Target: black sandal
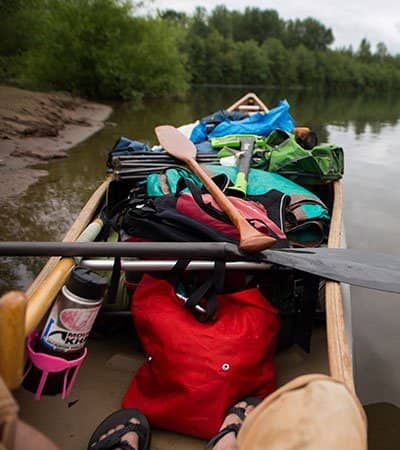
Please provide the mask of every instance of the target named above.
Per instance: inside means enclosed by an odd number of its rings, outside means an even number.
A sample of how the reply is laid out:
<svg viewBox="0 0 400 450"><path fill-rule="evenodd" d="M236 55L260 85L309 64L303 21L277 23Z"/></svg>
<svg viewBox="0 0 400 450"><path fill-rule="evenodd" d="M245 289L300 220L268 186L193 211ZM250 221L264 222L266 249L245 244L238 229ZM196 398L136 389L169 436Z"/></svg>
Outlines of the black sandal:
<svg viewBox="0 0 400 450"><path fill-rule="evenodd" d="M239 431L242 424L240 423L235 423L229 425L225 427L216 434L206 445L205 450L209 450L213 448L217 442L221 440L225 435L231 432L234 432L236 437ZM231 414L235 414L240 418L242 422L245 418L246 408L234 406L228 410L225 417ZM257 397L248 397L243 400L243 402L246 402L247 406L251 405L256 406L261 402L261 399Z"/></svg>
<svg viewBox="0 0 400 450"><path fill-rule="evenodd" d="M87 449L90 450L110 450L114 449L129 450L149 450L151 437L150 426L147 419L139 410L132 408L125 409L122 409L113 413L102 421L100 425L96 428L89 441ZM121 441L121 437L130 432L135 432L138 436L138 448L136 449L126 441ZM111 429L115 428L122 424L124 427L115 431L103 439L99 440L101 436L105 434ZM133 418L137 419L141 423L133 423L129 421Z"/></svg>

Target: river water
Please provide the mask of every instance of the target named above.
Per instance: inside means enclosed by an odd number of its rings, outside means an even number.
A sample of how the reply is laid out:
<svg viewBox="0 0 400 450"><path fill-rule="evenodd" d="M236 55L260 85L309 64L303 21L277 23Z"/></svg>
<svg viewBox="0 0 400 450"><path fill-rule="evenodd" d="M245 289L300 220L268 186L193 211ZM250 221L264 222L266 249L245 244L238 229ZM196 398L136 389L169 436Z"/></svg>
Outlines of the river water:
<svg viewBox="0 0 400 450"><path fill-rule="evenodd" d="M310 92L288 91L286 97L291 106L291 112L298 126L311 126L317 133L321 141L336 143L345 149L344 212L348 247L366 249L400 255L400 153L400 94L388 94L375 96L361 95L328 96ZM104 177L107 153L119 136L125 136L151 144L155 144L154 127L160 124L178 125L189 122L232 103L245 93L247 89L197 88L188 101L171 100L153 101L135 109L130 104L117 105L108 125L99 133L70 151L68 158L51 162L45 166L49 174L41 179L18 201L5 205L0 212L2 240L58 240L62 237L93 190ZM355 370L358 392L364 403L384 401L400 404L400 296L352 287L352 317L355 340ZM26 287L42 264L40 260L32 258L4 259L0 260L0 291ZM284 96L280 92L255 89L256 93L271 107Z"/></svg>

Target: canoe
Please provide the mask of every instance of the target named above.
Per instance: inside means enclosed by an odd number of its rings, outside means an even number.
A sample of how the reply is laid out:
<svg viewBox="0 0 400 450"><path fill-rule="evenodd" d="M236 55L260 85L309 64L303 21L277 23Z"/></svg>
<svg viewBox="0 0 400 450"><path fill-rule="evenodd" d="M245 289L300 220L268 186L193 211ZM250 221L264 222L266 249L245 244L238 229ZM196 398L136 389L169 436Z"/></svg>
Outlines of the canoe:
<svg viewBox="0 0 400 450"><path fill-rule="evenodd" d="M70 397L65 402L57 397L44 397L38 402L33 401L32 394L20 388L15 391L15 396L20 406L20 417L36 427L50 437L63 448L86 448L85 444L95 426L107 415L120 406L120 401L132 375L132 371L138 367L144 357L139 351L132 355L132 337L129 332L121 337L112 335L103 340L89 340L88 355L81 369L78 380ZM353 391L351 324L349 310L349 298L347 286L331 281L321 283L318 295L326 318L315 324L311 341L311 350L308 354L297 346L287 346L277 353L275 360L278 372L278 383L281 385L299 375L309 373L326 373L343 382ZM0 369L3 368L3 377L10 388L17 389L21 381L23 338L29 335L40 324L74 264L74 259L51 257L26 292L27 303L20 299L20 311L15 325L6 331L8 337L6 346L13 345L12 353L18 356L11 361L2 359L2 347L0 342ZM331 248L340 248L345 246L342 217L343 198L340 180L319 186L318 193L330 210L331 220L327 246ZM102 225L97 218L111 180L109 175L100 185L83 208L64 238L65 242L77 240L90 223ZM203 448L203 441L164 431L155 431L153 440L155 448L194 449ZM259 111L268 111L267 106L253 93L249 93L229 107L229 111L238 111L249 114ZM84 260L89 267L92 261ZM21 323L25 323L23 333Z"/></svg>

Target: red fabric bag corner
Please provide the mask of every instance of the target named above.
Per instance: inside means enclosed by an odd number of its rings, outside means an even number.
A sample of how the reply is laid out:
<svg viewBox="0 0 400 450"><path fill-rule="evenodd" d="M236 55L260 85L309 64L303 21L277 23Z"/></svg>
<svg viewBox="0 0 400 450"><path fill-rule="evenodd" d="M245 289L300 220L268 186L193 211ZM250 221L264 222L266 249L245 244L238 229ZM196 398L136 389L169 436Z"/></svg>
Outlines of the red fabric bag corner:
<svg viewBox="0 0 400 450"><path fill-rule="evenodd" d="M217 433L229 408L251 394L263 398L276 388L276 377L273 359L279 325L277 311L256 288L248 289L230 294L218 294L218 310L213 320L205 323L199 322L176 295L170 282L145 274L136 289L132 300L132 311L137 332L141 339L147 359L135 375L122 401L123 408L137 407L147 416L152 426L208 440Z"/></svg>

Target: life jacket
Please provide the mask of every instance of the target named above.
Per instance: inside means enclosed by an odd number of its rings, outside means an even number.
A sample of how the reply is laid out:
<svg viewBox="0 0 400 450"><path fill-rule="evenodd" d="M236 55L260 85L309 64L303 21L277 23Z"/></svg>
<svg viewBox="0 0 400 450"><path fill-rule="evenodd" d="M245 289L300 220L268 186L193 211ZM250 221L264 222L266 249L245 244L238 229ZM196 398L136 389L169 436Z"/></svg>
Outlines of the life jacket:
<svg viewBox="0 0 400 450"><path fill-rule="evenodd" d="M304 187L278 174L256 169L250 169L248 176L248 191L247 200L254 201L263 205L268 212L268 216L284 231L287 237L292 244L305 247L318 246L326 239L329 229L330 215L327 207L316 195ZM156 197L175 192L181 179L188 179L198 186L202 186L201 181L194 175L182 168L175 168L167 170L160 174L152 174L147 177L147 196ZM219 165L207 165L206 168L217 177L228 177L228 182L235 183L237 168Z"/></svg>
<svg viewBox="0 0 400 450"><path fill-rule="evenodd" d="M127 209L122 221L122 230L128 240L138 238L155 241L195 242L226 242L239 243L239 232L226 215L213 200L210 194L202 193L199 187L182 177L182 185L175 194L169 194L148 199ZM264 197L262 202L247 200L227 196L235 206L255 228L277 240L277 246L285 248L289 245L283 230L282 214L275 209L279 207L273 194Z"/></svg>

